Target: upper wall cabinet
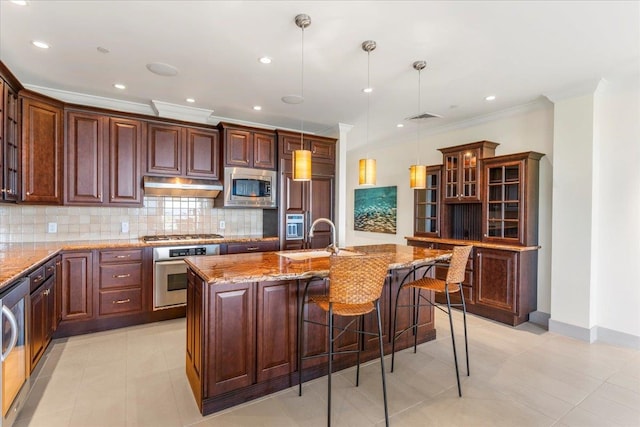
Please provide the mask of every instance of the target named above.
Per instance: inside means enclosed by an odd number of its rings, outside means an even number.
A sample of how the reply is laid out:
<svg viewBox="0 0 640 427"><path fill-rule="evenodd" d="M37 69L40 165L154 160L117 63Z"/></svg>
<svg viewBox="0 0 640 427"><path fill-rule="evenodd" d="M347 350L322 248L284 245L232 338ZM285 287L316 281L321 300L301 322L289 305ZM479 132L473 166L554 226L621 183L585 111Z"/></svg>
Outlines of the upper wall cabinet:
<svg viewBox="0 0 640 427"><path fill-rule="evenodd" d="M79 111L68 111L67 116L67 133L65 154L66 168L65 204L76 205L99 204L133 206L139 206L142 201L140 177L141 152L145 123L135 120Z"/></svg>
<svg viewBox="0 0 640 427"><path fill-rule="evenodd" d="M0 201L7 201L14 202L18 200L20 196L20 166L19 121L19 107L18 98L19 84L13 75L0 63L0 147L3 151L0 155Z"/></svg>
<svg viewBox="0 0 640 427"><path fill-rule="evenodd" d="M241 167L263 169L275 170L277 165L276 154L276 137L275 132L267 130L236 126L225 123L219 125L223 132L224 138L224 165L230 167Z"/></svg>
<svg viewBox="0 0 640 427"><path fill-rule="evenodd" d="M426 170L426 189L414 189L414 236L425 236L440 237L441 205L441 187L442 165L436 165L434 166L428 166Z"/></svg>
<svg viewBox="0 0 640 427"><path fill-rule="evenodd" d="M312 135L304 135L302 138L300 133L284 131L278 131L278 142L280 149L281 158L292 159L293 151L303 149L312 151L312 161L320 163L335 164L336 156L336 139Z"/></svg>
<svg viewBox="0 0 640 427"><path fill-rule="evenodd" d="M63 104L57 101L28 91L22 91L20 94L22 105L22 201L29 203L61 204L63 199Z"/></svg>
<svg viewBox="0 0 640 427"><path fill-rule="evenodd" d="M219 132L215 129L207 129L193 128L152 122L148 124L147 141L147 164L146 173L151 175L164 176L181 176L217 179L221 177Z"/></svg>
<svg viewBox="0 0 640 427"><path fill-rule="evenodd" d="M456 203L481 202L480 186L482 181L481 178L480 159L493 156L495 152L495 148L500 144L488 141L480 141L475 143L439 149L443 154L443 178L444 190L443 199L445 203Z"/></svg>

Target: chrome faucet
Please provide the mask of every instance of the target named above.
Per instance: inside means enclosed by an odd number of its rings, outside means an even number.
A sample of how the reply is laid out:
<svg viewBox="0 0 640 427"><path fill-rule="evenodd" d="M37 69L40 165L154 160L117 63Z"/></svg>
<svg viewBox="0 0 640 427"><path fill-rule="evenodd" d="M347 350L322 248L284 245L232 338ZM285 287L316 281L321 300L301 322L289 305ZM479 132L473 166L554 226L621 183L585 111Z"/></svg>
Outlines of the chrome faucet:
<svg viewBox="0 0 640 427"><path fill-rule="evenodd" d="M336 229L334 223L330 220L326 218L317 218L312 224L309 231L308 236L310 238L314 237L314 229L316 225L321 222L325 222L331 226L332 234L332 242L326 249L333 254L337 255L339 251L336 241Z"/></svg>

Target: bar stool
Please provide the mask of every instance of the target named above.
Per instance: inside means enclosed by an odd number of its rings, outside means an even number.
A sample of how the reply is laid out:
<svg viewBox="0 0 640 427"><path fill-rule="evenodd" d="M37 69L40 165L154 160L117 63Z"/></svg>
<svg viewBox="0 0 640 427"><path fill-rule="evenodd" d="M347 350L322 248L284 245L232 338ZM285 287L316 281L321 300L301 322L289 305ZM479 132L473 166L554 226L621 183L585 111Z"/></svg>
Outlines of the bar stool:
<svg viewBox="0 0 640 427"><path fill-rule="evenodd" d="M333 356L338 354L357 353L356 387L359 383L360 353L363 346L362 339L363 335L377 336L379 344L385 419L386 425L389 426L385 377L383 343L379 301L388 272L388 267L393 257L389 254L371 254L373 255L330 256L329 291L328 295L309 295L307 303L316 305L328 314L328 324L320 323L304 318L304 308L311 279L306 283L300 306L298 333L298 364L299 396L302 396L302 362L307 359L324 356L328 356L328 388L327 425L331 426L331 380ZM304 322L328 327L328 353L302 357L304 337ZM357 350L334 351L334 342L347 331L358 333ZM376 310L378 333L364 331L364 315ZM354 317L345 327L334 326L334 316ZM339 334L334 337L334 329L340 329Z"/></svg>
<svg viewBox="0 0 640 427"><path fill-rule="evenodd" d="M420 306L432 306L448 314L451 332L454 359L459 396L462 396L461 389L453 324L451 312L451 307L462 307L463 317L467 373L469 377L469 361L466 316L466 307L462 290L462 282L464 281L466 265L473 246L455 246L453 250L453 254L448 265L448 272L445 280L428 277L424 277L429 272L433 265L428 268L421 279L402 284L397 291L396 300L396 307L394 313L391 372L394 370L395 344L398 337L409 330L413 330L414 336L414 354L417 349L417 331ZM396 332L398 307L413 307L413 324L400 332ZM414 297L414 303L410 305L398 305L399 295L402 289L412 289L417 290L417 297ZM431 290L434 294L446 294L446 310L442 308L442 305L429 298ZM452 304L450 295L456 293L460 294L461 303ZM428 304L421 304L422 300Z"/></svg>

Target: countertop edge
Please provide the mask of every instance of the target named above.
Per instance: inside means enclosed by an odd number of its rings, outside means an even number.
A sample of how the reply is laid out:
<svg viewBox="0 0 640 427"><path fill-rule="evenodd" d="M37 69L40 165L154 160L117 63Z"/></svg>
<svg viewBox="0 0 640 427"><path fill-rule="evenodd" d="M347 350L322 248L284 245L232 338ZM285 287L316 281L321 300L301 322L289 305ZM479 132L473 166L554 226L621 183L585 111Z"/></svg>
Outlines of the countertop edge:
<svg viewBox="0 0 640 427"><path fill-rule="evenodd" d="M515 252L522 252L535 251L541 249L540 245L532 246L524 246L501 244L483 242L479 241L475 241L455 239L450 239L434 237L410 236L404 236L405 240L410 241L417 241L431 243L437 243L457 245L472 245L476 247L504 250Z"/></svg>

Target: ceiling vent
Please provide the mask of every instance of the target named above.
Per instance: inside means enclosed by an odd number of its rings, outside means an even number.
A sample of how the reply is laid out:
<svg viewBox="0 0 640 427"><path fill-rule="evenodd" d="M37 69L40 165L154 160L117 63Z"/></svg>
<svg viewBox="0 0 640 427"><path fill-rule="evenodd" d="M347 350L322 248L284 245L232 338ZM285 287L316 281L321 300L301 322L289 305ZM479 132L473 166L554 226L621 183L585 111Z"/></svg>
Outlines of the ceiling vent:
<svg viewBox="0 0 640 427"><path fill-rule="evenodd" d="M432 118L441 118L442 116L435 114L426 112L417 115L406 118L406 120L420 120Z"/></svg>

